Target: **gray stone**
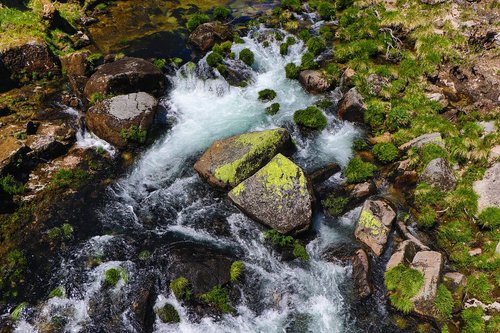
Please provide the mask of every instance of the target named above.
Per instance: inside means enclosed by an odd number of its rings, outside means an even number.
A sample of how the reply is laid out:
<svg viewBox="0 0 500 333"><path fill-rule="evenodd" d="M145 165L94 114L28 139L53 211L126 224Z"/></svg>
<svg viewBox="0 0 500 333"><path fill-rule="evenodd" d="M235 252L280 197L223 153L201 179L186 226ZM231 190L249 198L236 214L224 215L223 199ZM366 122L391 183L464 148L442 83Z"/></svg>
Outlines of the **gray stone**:
<svg viewBox="0 0 500 333"><path fill-rule="evenodd" d="M429 162L420 177L420 181L426 182L430 185L434 186L443 191L451 191L456 187L457 181L453 171L446 160L442 158L438 158Z"/></svg>
<svg viewBox="0 0 500 333"><path fill-rule="evenodd" d="M386 266L386 272L400 264L408 266L412 261L414 257L417 252L417 247L415 243L410 240L405 240L398 245L397 250L393 253L388 262Z"/></svg>
<svg viewBox="0 0 500 333"><path fill-rule="evenodd" d="M456 272L448 272L443 277L443 282L446 287L452 294L453 298L455 302L453 312L459 311L462 307L464 294L465 294L465 288L467 283L467 279L463 274Z"/></svg>
<svg viewBox="0 0 500 333"><path fill-rule="evenodd" d="M478 208L479 212L489 207L495 207L500 208L500 163L496 163L491 167L487 170L482 180L474 182L473 186L474 190L479 196L478 203Z"/></svg>
<svg viewBox="0 0 500 333"><path fill-rule="evenodd" d="M364 113L366 109L363 98L355 88L351 88L342 98L339 103L338 108L338 114L341 119L353 122L364 123Z"/></svg>
<svg viewBox="0 0 500 333"><path fill-rule="evenodd" d="M404 144L399 147L400 150L406 150L410 148L415 148L419 149L423 146L427 144L435 144L444 147L444 141L442 138L441 134L438 132L434 132L436 133L431 133L422 135Z"/></svg>
<svg viewBox="0 0 500 333"><path fill-rule="evenodd" d="M416 254L412 262L411 267L421 272L424 276L424 282L423 286L417 294L412 299L415 306L414 311L418 314L425 316L431 316L434 310L434 303L437 291L438 284L441 278L444 261L442 254L435 251L421 251Z"/></svg>
<svg viewBox="0 0 500 333"><path fill-rule="evenodd" d="M226 25L219 22L209 22L200 25L193 31L189 37L189 41L203 51L209 50L217 43L228 40L232 39L233 35L230 28Z"/></svg>
<svg viewBox="0 0 500 333"><path fill-rule="evenodd" d="M310 184L303 170L283 155L277 154L270 162L251 177L241 183L229 193L229 198L246 214L252 218L284 234L296 234L306 230L310 227L312 216L312 208L313 196Z"/></svg>

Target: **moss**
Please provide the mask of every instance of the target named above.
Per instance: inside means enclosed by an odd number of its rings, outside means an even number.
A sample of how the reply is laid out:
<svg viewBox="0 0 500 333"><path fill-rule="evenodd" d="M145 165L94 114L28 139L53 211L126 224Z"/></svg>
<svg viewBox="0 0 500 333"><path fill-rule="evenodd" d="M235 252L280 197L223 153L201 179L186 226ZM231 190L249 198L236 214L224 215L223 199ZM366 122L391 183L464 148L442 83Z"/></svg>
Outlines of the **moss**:
<svg viewBox="0 0 500 333"><path fill-rule="evenodd" d="M297 79L299 75L300 71L300 67L299 67L293 63L290 63L285 66L285 73L287 78L292 79Z"/></svg>
<svg viewBox="0 0 500 333"><path fill-rule="evenodd" d="M393 107L387 115L386 126L388 130L392 132L396 131L401 128L407 127L410 123L412 118L410 113L405 108L401 107Z"/></svg>
<svg viewBox="0 0 500 333"><path fill-rule="evenodd" d="M368 211L363 209L360 216L358 223L360 225L364 227L365 228L370 229L370 233L373 235L385 234L386 232L385 228L379 220L372 214Z"/></svg>
<svg viewBox="0 0 500 333"><path fill-rule="evenodd" d="M323 207L327 210L328 214L334 217L340 216L344 211L346 206L349 202L349 198L345 197L336 197L332 195L322 201Z"/></svg>
<svg viewBox="0 0 500 333"><path fill-rule="evenodd" d="M305 109L296 111L294 114L293 118L296 124L302 127L313 130L320 130L324 129L327 125L327 119L321 110L315 106L311 106Z"/></svg>
<svg viewBox="0 0 500 333"><path fill-rule="evenodd" d="M370 149L370 145L366 140L362 139L357 139L353 141L353 149L356 151L366 151Z"/></svg>
<svg viewBox="0 0 500 333"><path fill-rule="evenodd" d="M280 54L284 56L288 54L288 50L289 46L287 43L282 43L280 46Z"/></svg>
<svg viewBox="0 0 500 333"><path fill-rule="evenodd" d="M500 332L500 315L498 314L493 314L489 320L487 324L486 331L486 333L495 333Z"/></svg>
<svg viewBox="0 0 500 333"><path fill-rule="evenodd" d="M321 37L316 36L311 38L307 41L306 45L308 49L312 54L316 56L320 54L326 47L325 40Z"/></svg>
<svg viewBox="0 0 500 333"><path fill-rule="evenodd" d="M278 113L280 109L280 104L278 103L274 103L265 108L265 113L269 115L274 115Z"/></svg>
<svg viewBox="0 0 500 333"><path fill-rule="evenodd" d="M434 144L426 144L421 148L420 153L423 167L424 166L425 166L431 161L437 158L442 158L447 159L447 153L445 149L438 145Z"/></svg>
<svg viewBox="0 0 500 333"><path fill-rule="evenodd" d="M166 66L167 60L165 59L159 58L155 58L153 61L153 65L160 70L164 70L162 69Z"/></svg>
<svg viewBox="0 0 500 333"><path fill-rule="evenodd" d="M158 316L162 322L167 323L179 323L180 321L180 317L178 312L172 304L168 303L165 304L165 305L160 308L156 311Z"/></svg>
<svg viewBox="0 0 500 333"><path fill-rule="evenodd" d="M230 269L230 280L231 282L235 282L240 279L245 269L245 266L243 262L239 261L236 261L232 263Z"/></svg>
<svg viewBox="0 0 500 333"><path fill-rule="evenodd" d="M282 137L280 130L270 130L268 131L256 132L243 134L238 137L236 144L240 145L243 147L248 147L249 151L239 159L219 167L215 170L214 175L216 178L225 183L235 185L247 178L256 171L256 166L260 166L262 162L270 157L268 150L275 147L280 141Z"/></svg>
<svg viewBox="0 0 500 333"><path fill-rule="evenodd" d="M398 149L394 144L387 142L383 142L375 144L372 150L378 161L379 161L384 164L386 164L390 163L394 161L398 158L399 154L399 150Z"/></svg>
<svg viewBox="0 0 500 333"><path fill-rule="evenodd" d="M304 173L300 168L287 158L279 153L263 168L256 174L258 181L265 186L267 190L275 196L282 198L287 196L289 190L298 190L301 195L306 195L307 191L306 178Z"/></svg>
<svg viewBox="0 0 500 333"><path fill-rule="evenodd" d="M463 243L471 241L474 237L472 229L467 221L455 220L439 226L438 231L438 235L440 238L444 238L453 244L459 243Z"/></svg>
<svg viewBox="0 0 500 333"><path fill-rule="evenodd" d="M415 199L414 201L416 206L436 205L440 205L440 203L444 197L444 193L428 184L424 182L422 182L417 185L414 193Z"/></svg>
<svg viewBox="0 0 500 333"><path fill-rule="evenodd" d="M65 296L65 288L61 286L55 288L49 293L48 298L51 299L49 298L59 297L61 298Z"/></svg>
<svg viewBox="0 0 500 333"><path fill-rule="evenodd" d="M493 207L489 207L482 211L477 220L478 224L483 228L494 230L497 230L500 226L500 208Z"/></svg>
<svg viewBox="0 0 500 333"><path fill-rule="evenodd" d="M304 262L309 260L310 258L310 257L307 251L303 245L297 241L294 244L293 251L293 255L297 258Z"/></svg>
<svg viewBox="0 0 500 333"><path fill-rule="evenodd" d="M203 301L215 307L222 313L230 313L235 312L230 302L228 291L220 286L216 286L210 291L201 295L200 298Z"/></svg>
<svg viewBox="0 0 500 333"><path fill-rule="evenodd" d="M302 261L308 261L310 257L305 248L299 241L295 239L291 236L287 236L282 234L275 230L271 229L264 233L264 238L271 241L273 245L282 249L287 249L291 250L294 257L299 259Z"/></svg>
<svg viewBox="0 0 500 333"><path fill-rule="evenodd" d="M133 143L144 144L146 141L148 132L146 129L142 129L135 125L131 125L128 129L122 129L120 133L121 138L125 140L126 142Z"/></svg>
<svg viewBox="0 0 500 333"><path fill-rule="evenodd" d="M275 91L271 89L265 89L258 92L258 99L262 101L267 102L275 99L277 95Z"/></svg>
<svg viewBox="0 0 500 333"><path fill-rule="evenodd" d="M485 303L492 303L492 298L490 297L490 293L493 289L493 287L490 283L486 274L482 273L478 273L471 276L469 276L466 290L468 295L477 299Z"/></svg>
<svg viewBox="0 0 500 333"><path fill-rule="evenodd" d="M449 206L449 210L447 211L447 215L453 217L462 216L464 213L473 215L477 213L477 209L478 196L473 190L470 186L460 185L444 199Z"/></svg>
<svg viewBox="0 0 500 333"><path fill-rule="evenodd" d="M28 308L29 304L27 302L23 302L23 303L18 304L13 310L10 315L10 318L15 321L17 321L21 316L25 309Z"/></svg>
<svg viewBox="0 0 500 333"><path fill-rule="evenodd" d="M369 162L365 162L358 157L357 157L350 160L347 166L344 171L344 175L346 176L348 183L359 183L365 181L373 176L376 170L376 166Z"/></svg>
<svg viewBox="0 0 500 333"><path fill-rule="evenodd" d="M123 280L125 284L128 280L128 276L123 268L111 268L105 271L105 282L108 286L115 287L120 280Z"/></svg>
<svg viewBox="0 0 500 333"><path fill-rule="evenodd" d="M207 64L211 67L217 67L217 65L222 63L223 58L221 54L217 52L212 52L207 56L206 60Z"/></svg>
<svg viewBox="0 0 500 333"><path fill-rule="evenodd" d="M180 277L176 279L175 279L170 282L170 288L174 294L175 297L179 300L190 300L192 296L192 292L190 288L190 284L188 279L184 277Z"/></svg>
<svg viewBox="0 0 500 333"><path fill-rule="evenodd" d="M438 314L439 318L446 320L451 319L454 306L454 300L451 292L446 288L444 284L440 284L437 289L437 292L434 304Z"/></svg>
<svg viewBox="0 0 500 333"><path fill-rule="evenodd" d="M254 54L250 49L246 48L242 50L241 51L239 55L239 59L249 66L252 66L254 62Z"/></svg>
<svg viewBox="0 0 500 333"><path fill-rule="evenodd" d="M485 332L485 323L482 317L484 316L484 310L480 307L470 307L462 311L461 316L464 322L463 329L463 333L481 333Z"/></svg>
<svg viewBox="0 0 500 333"><path fill-rule="evenodd" d="M385 273L384 276L385 285L389 293L389 298L393 306L397 309L405 313L413 311L414 305L411 299L415 296L422 287L424 283L424 277L422 273L417 270L410 268L400 264Z"/></svg>
<svg viewBox="0 0 500 333"><path fill-rule="evenodd" d="M0 190L1 190L10 195L15 195L22 194L26 191L24 185L17 181L13 176L9 175L5 176L0 178Z"/></svg>
<svg viewBox="0 0 500 333"><path fill-rule="evenodd" d="M207 14L197 13L189 17L189 18L186 24L186 26L189 31L193 31L200 25L206 23L210 21L210 19Z"/></svg>
<svg viewBox="0 0 500 333"><path fill-rule="evenodd" d="M220 6L221 7L216 7L213 12L213 15L214 19L222 21L226 20L231 14L231 10L228 8Z"/></svg>
<svg viewBox="0 0 500 333"><path fill-rule="evenodd" d="M418 216L417 223L420 226L426 228L430 228L434 226L436 222L437 218L437 214L435 210L430 206L427 205L422 208Z"/></svg>
<svg viewBox="0 0 500 333"><path fill-rule="evenodd" d="M326 20L330 20L334 17L336 12L335 7L332 3L324 1L321 1L317 7L317 10L322 19Z"/></svg>
<svg viewBox="0 0 500 333"><path fill-rule="evenodd" d="M315 55L311 52L307 52L303 54L301 60L301 69L304 70L311 69L315 69L319 67L318 63L315 60Z"/></svg>
<svg viewBox="0 0 500 333"><path fill-rule="evenodd" d="M83 185L84 182L88 179L89 175L85 170L78 169L74 170L62 168L55 173L52 178L52 184L57 188L69 188L76 189Z"/></svg>
<svg viewBox="0 0 500 333"><path fill-rule="evenodd" d="M284 8L289 9L295 11L299 11L301 8L301 2L298 0L282 0L281 2L281 6Z"/></svg>
<svg viewBox="0 0 500 333"><path fill-rule="evenodd" d="M139 260L144 261L149 260L147 259L151 258L151 252L147 250L144 250L140 252L138 256Z"/></svg>
<svg viewBox="0 0 500 333"><path fill-rule="evenodd" d="M383 127L385 121L386 111L387 107L388 109L388 104L381 101L377 99L372 99L367 102L367 106L366 110L364 114L364 121L369 124L372 129L379 129Z"/></svg>
<svg viewBox="0 0 500 333"><path fill-rule="evenodd" d="M14 249L7 253L6 260L2 266L2 270L0 270L0 289L3 293L1 299L16 298L18 295L17 289L21 287L25 282L24 276L26 272L27 268L27 262L26 258L22 252L18 249Z"/></svg>

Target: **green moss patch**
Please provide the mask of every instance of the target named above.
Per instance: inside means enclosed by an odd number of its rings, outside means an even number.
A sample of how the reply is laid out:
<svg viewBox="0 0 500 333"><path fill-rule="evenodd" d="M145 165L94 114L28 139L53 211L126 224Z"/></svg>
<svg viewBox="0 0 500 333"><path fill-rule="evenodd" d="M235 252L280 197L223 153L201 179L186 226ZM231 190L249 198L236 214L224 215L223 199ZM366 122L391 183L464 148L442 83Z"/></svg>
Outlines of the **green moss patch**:
<svg viewBox="0 0 500 333"><path fill-rule="evenodd" d="M327 118L319 108L315 106L311 106L305 109L296 111L294 114L293 118L295 122L298 125L305 128L313 130L321 130L327 127Z"/></svg>
<svg viewBox="0 0 500 333"><path fill-rule="evenodd" d="M359 183L365 181L373 176L376 170L376 166L369 162L365 162L358 157L357 157L350 160L347 166L344 171L344 175L346 176L348 183Z"/></svg>
<svg viewBox="0 0 500 333"><path fill-rule="evenodd" d="M178 277L180 278L175 279L170 282L170 288L174 294L175 297L179 300L190 300L192 296L192 292L190 286L189 280L187 278L183 277Z"/></svg>
<svg viewBox="0 0 500 333"><path fill-rule="evenodd" d="M160 308L156 311L158 316L162 322L167 323L179 323L180 321L180 317L178 312L172 304L168 303L165 304L165 305Z"/></svg>
<svg viewBox="0 0 500 333"><path fill-rule="evenodd" d="M422 287L424 283L424 277L422 273L415 269L410 268L400 264L388 271L384 275L386 288L389 292L389 298L393 306L400 311L405 313L409 313L414 309L414 305L411 299L415 296Z"/></svg>
<svg viewBox="0 0 500 333"><path fill-rule="evenodd" d="M229 294L227 290L219 286L216 286L210 291L201 295L200 298L203 301L213 306L217 309L222 313L231 313L235 311L232 306L229 298Z"/></svg>

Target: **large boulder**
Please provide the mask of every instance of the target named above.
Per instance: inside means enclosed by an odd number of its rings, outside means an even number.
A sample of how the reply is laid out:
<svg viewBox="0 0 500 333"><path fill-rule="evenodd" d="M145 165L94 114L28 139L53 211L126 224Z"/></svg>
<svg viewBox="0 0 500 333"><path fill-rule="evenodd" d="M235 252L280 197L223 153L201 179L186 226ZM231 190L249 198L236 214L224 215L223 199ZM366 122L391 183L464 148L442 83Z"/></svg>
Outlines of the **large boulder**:
<svg viewBox="0 0 500 333"><path fill-rule="evenodd" d="M411 268L418 270L424 275L424 284L417 294L411 299L414 304L414 311L418 314L425 316L432 315L434 308L434 303L437 291L438 284L441 278L444 261L443 255L441 253L434 251L421 251L416 254L412 261Z"/></svg>
<svg viewBox="0 0 500 333"><path fill-rule="evenodd" d="M145 92L158 97L162 95L166 86L166 79L164 74L150 62L139 58L126 57L117 61L100 66L98 70L92 75L86 84L84 91L86 97L90 100L94 94L99 94L103 96L128 94L138 92Z"/></svg>
<svg viewBox="0 0 500 333"><path fill-rule="evenodd" d="M193 31L189 37L190 42L196 46L203 51L209 50L217 43L228 40L232 40L233 36L231 29L226 25L219 22L209 22L200 25Z"/></svg>
<svg viewBox="0 0 500 333"><path fill-rule="evenodd" d="M287 154L293 147L291 138L287 130L283 128L276 128L278 129L247 133L215 141L193 166L198 174L211 185L223 189L231 189L255 173L273 158L276 154L280 153Z"/></svg>
<svg viewBox="0 0 500 333"><path fill-rule="evenodd" d="M153 96L143 92L127 94L111 98L98 103L89 109L86 116L87 127L96 135L114 145L120 148L124 148L131 144L144 143L149 129L153 121L158 102Z"/></svg>
<svg viewBox="0 0 500 333"><path fill-rule="evenodd" d="M445 159L441 158L437 158L430 161L427 165L420 177L420 180L429 184L443 191L449 191L453 190L456 186L457 182L456 178L449 164Z"/></svg>
<svg viewBox="0 0 500 333"><path fill-rule="evenodd" d="M364 103L363 98L359 92L355 88L351 88L342 98L339 103L338 108L338 114L341 119L353 122L364 123L364 115L366 108Z"/></svg>
<svg viewBox="0 0 500 333"><path fill-rule="evenodd" d="M393 223L396 217L396 211L389 202L383 199L373 198L365 201L355 231L355 237L370 248L376 256L380 256L384 249Z"/></svg>
<svg viewBox="0 0 500 333"><path fill-rule="evenodd" d="M496 163L486 171L484 175L482 180L474 182L473 186L474 190L479 196L478 203L479 212L489 207L495 207L500 208L500 163Z"/></svg>
<svg viewBox="0 0 500 333"><path fill-rule="evenodd" d="M370 261L368 256L366 252L362 249L358 249L353 259L352 264L352 273L354 288L359 297L363 298L367 297L372 294L373 288L371 282Z"/></svg>
<svg viewBox="0 0 500 333"><path fill-rule="evenodd" d="M14 82L18 82L21 80L35 76L42 77L51 74L56 74L60 72L60 66L58 60L50 51L46 43L34 40L29 42L19 43L14 45L0 50L0 71L7 75L0 80L0 90L3 89L9 77Z"/></svg>
<svg viewBox="0 0 500 333"><path fill-rule="evenodd" d="M264 167L251 177L241 183L229 193L229 198L245 213L254 219L284 234L295 234L308 229L311 223L313 195L309 182L303 170L283 155L278 154Z"/></svg>
<svg viewBox="0 0 500 333"><path fill-rule="evenodd" d="M314 70L305 70L300 72L299 77L299 81L307 92L314 94L318 94L323 93L327 91L331 88L332 84L320 71Z"/></svg>

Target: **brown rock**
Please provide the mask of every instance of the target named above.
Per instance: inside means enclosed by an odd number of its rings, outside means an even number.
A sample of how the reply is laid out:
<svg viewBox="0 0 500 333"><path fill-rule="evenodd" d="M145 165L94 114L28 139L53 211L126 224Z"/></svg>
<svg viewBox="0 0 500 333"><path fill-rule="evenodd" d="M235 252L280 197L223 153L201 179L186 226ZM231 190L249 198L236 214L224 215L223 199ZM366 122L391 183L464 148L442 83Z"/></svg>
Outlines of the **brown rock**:
<svg viewBox="0 0 500 333"><path fill-rule="evenodd" d="M419 149L423 146L427 144L435 144L440 146L444 148L444 141L442 138L441 134L438 132L434 132L436 133L431 133L422 135L404 144L399 147L400 150L406 150L413 147Z"/></svg>
<svg viewBox="0 0 500 333"><path fill-rule="evenodd" d="M352 267L352 275L353 279L354 287L359 297L363 298L367 297L372 294L373 290L371 283L370 273L370 263L369 258L367 254L363 249L359 249L353 258Z"/></svg>
<svg viewBox="0 0 500 333"><path fill-rule="evenodd" d="M211 49L215 44L232 39L233 35L230 28L226 25L219 22L209 22L200 25L193 31L189 37L190 42L196 46L203 51Z"/></svg>
<svg viewBox="0 0 500 333"><path fill-rule="evenodd" d="M0 176L10 171L10 169L14 168L17 161L20 159L22 160L30 150L28 147L13 137L11 136L2 139L0 146Z"/></svg>
<svg viewBox="0 0 500 333"><path fill-rule="evenodd" d="M65 72L69 76L85 76L89 74L89 64L87 61L87 57L92 53L86 49L85 51L81 51L73 53L60 57L61 64Z"/></svg>
<svg viewBox="0 0 500 333"><path fill-rule="evenodd" d="M339 103L338 108L338 114L341 119L353 122L364 123L364 113L366 109L362 96L357 92L356 88L351 88L342 98Z"/></svg>
<svg viewBox="0 0 500 333"><path fill-rule="evenodd" d="M424 276L424 284L420 291L412 298L412 300L415 306L414 311L419 314L425 316L429 316L433 313L434 307L434 303L437 291L438 284L441 278L444 261L442 254L434 251L421 251L416 254L413 260L411 267L421 272Z"/></svg>
<svg viewBox="0 0 500 333"><path fill-rule="evenodd" d="M320 71L314 70L305 70L300 72L299 77L299 81L307 92L314 94L318 94L323 93L327 91L331 88L332 84Z"/></svg>
<svg viewBox="0 0 500 333"><path fill-rule="evenodd" d="M405 240L398 245L397 250L393 253L388 262L386 266L386 272L400 264L407 266L411 263L414 257L417 252L417 248L414 242L410 240Z"/></svg>
<svg viewBox="0 0 500 333"><path fill-rule="evenodd" d="M313 184L316 184L324 182L336 173L340 171L341 169L339 165L335 163L331 163L326 166L319 169L315 171L309 175L309 178Z"/></svg>
<svg viewBox="0 0 500 333"><path fill-rule="evenodd" d="M356 199L360 200L365 198L372 194L375 190L375 186L372 181L368 181L366 182L353 185L352 191L351 192L351 196Z"/></svg>

